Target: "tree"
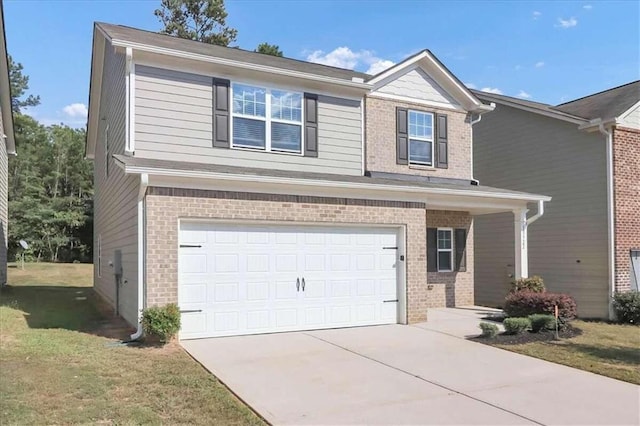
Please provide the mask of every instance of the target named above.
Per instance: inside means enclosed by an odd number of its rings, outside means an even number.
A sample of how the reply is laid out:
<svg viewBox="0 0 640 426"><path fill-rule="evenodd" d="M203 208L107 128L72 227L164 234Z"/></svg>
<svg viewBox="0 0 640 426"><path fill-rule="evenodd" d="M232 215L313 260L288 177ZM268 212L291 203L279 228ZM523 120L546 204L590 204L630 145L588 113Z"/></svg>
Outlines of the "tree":
<svg viewBox="0 0 640 426"><path fill-rule="evenodd" d="M20 108L36 106L40 104L40 97L38 96L29 95L25 100L19 100L29 88L29 77L23 74L23 64L14 62L11 56L8 55L11 94L12 98L12 108L13 112L18 113L22 110Z"/></svg>
<svg viewBox="0 0 640 426"><path fill-rule="evenodd" d="M281 57L283 56L283 52L280 49L278 45L273 45L265 42L260 44L259 44L255 51L256 52L260 53L274 56Z"/></svg>
<svg viewBox="0 0 640 426"><path fill-rule="evenodd" d="M194 40L216 45L227 46L235 41L237 36L237 30L226 25L227 13L225 9L224 0L162 0L160 9L156 9L154 13L165 27L160 33L173 35L182 38Z"/></svg>

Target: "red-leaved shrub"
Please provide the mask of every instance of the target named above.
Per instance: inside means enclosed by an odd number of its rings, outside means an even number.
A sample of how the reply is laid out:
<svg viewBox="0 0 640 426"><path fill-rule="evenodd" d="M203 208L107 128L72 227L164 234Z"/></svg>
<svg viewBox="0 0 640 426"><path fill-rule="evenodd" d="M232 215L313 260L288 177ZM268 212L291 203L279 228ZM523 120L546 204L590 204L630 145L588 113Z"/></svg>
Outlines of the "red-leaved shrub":
<svg viewBox="0 0 640 426"><path fill-rule="evenodd" d="M560 319L564 322L577 318L577 309L575 300L570 295L559 293L538 293L527 291L521 291L509 294L506 298L503 310L508 317L527 317L534 314L549 314L554 315L555 305L558 306Z"/></svg>

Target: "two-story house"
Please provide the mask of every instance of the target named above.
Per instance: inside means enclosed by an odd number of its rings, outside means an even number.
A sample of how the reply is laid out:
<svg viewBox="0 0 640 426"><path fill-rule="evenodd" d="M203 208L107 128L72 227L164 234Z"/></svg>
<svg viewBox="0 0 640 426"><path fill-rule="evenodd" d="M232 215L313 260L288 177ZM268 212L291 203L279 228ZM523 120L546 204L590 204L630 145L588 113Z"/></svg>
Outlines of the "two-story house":
<svg viewBox="0 0 640 426"><path fill-rule="evenodd" d="M181 339L202 337L424 321L429 307L472 305L474 297L473 215L500 212L516 214L515 232L521 243L515 251L520 274L526 275L526 226L540 215L547 197L481 186L472 177L472 124L494 107L482 103L426 49L377 76L317 64L196 42L120 26L98 23L94 32L86 155L95 162L95 289L132 325L138 324L140 310L147 306L178 302L182 312ZM538 214L527 217L527 204L538 203Z"/></svg>
<svg viewBox="0 0 640 426"><path fill-rule="evenodd" d="M13 124L12 102L10 90L10 77L4 23L3 3L0 0L0 139L0 241L0 286L7 284L7 265L8 199L8 155L15 155L15 140Z"/></svg>
<svg viewBox="0 0 640 426"><path fill-rule="evenodd" d="M612 318L611 298L614 293L637 289L640 278L640 80L556 106L498 95L476 92L479 99L497 104L496 110L475 126L474 155L476 177L483 183L507 187L514 190L540 192L554 197L543 219L532 227L529 242L530 273L541 275L550 291L570 293L576 299L579 315L583 317ZM476 221L476 246L479 266L476 270L476 303L499 306L505 298L513 271L513 234L509 214L486 215Z"/></svg>

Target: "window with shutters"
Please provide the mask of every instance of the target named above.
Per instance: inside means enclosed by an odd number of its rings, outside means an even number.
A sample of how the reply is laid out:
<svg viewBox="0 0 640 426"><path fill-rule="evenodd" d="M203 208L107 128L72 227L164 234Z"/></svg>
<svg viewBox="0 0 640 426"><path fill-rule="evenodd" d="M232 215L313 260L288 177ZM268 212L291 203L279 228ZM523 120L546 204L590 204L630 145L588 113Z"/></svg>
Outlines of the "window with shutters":
<svg viewBox="0 0 640 426"><path fill-rule="evenodd" d="M254 149L273 152L302 153L303 93L287 91L236 83L231 86L232 112L232 147L237 148Z"/></svg>
<svg viewBox="0 0 640 426"><path fill-rule="evenodd" d="M408 116L409 164L433 166L434 140L434 115L431 113L410 110Z"/></svg>
<svg viewBox="0 0 640 426"><path fill-rule="evenodd" d="M453 253L452 228L438 228L437 233L437 264L438 272L449 272L453 271Z"/></svg>

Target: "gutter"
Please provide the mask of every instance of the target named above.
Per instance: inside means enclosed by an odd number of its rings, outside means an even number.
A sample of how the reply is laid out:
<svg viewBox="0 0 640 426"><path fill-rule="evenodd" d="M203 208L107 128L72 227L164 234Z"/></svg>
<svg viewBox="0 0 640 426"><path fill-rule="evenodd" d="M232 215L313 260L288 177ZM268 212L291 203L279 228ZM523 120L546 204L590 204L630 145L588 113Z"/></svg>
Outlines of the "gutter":
<svg viewBox="0 0 640 426"><path fill-rule="evenodd" d="M538 200L538 202L537 213L533 216L527 219L527 225L530 225L540 218L540 217L544 215L544 201L540 200Z"/></svg>
<svg viewBox="0 0 640 426"><path fill-rule="evenodd" d="M357 182L345 182L329 180L318 180L247 174L234 174L193 170L182 170L146 168L142 167L130 167L118 162L124 169L126 173L189 178L204 178L225 181L253 182L300 186L328 187L358 190L370 190L439 195L467 196L476 198L489 198L524 201L529 202L550 201L551 197L533 194L516 194L501 192L493 192L474 190L462 190L450 188L432 188L412 186L393 185Z"/></svg>
<svg viewBox="0 0 640 426"><path fill-rule="evenodd" d="M605 125L615 124L615 119L605 120L597 119L590 122L591 126L587 127L592 127L597 125L597 130L605 136L606 144L606 159L607 181L607 212L608 246L609 289L609 319L614 319L615 316L612 303L615 292L615 251L614 196L613 173L613 136L611 128L606 128Z"/></svg>
<svg viewBox="0 0 640 426"><path fill-rule="evenodd" d="M223 58L165 48L139 43L115 39L110 40L113 47L131 48L139 51L193 60L219 65L268 73L332 84L349 87L357 89L370 90L373 86L368 83L318 75L269 66L244 62Z"/></svg>
<svg viewBox="0 0 640 426"><path fill-rule="evenodd" d="M138 340L143 334L143 329L141 321L142 311L145 306L145 282L146 270L145 254L146 256L145 243L146 224L145 215L145 198L149 180L148 174L140 174L140 185L137 199L138 229L138 266L137 289L138 319L136 332L130 336L130 341Z"/></svg>

